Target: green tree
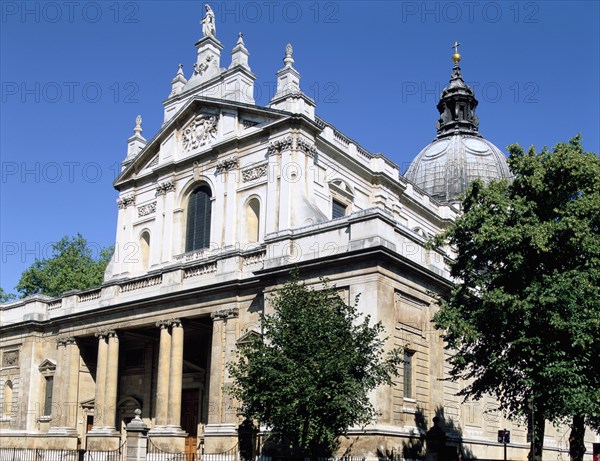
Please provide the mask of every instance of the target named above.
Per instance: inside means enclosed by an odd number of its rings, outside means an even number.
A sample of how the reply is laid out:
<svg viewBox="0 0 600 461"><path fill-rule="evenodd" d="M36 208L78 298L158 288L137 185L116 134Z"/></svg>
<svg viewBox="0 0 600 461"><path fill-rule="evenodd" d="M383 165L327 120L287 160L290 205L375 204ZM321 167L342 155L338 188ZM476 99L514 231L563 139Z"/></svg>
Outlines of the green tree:
<svg viewBox="0 0 600 461"><path fill-rule="evenodd" d="M270 299L275 313L261 317L262 336L251 336L249 342L239 345L239 361L228 364L228 368L235 381L230 393L243 403L243 412L247 419L264 424L271 428L271 435L278 443L285 444L296 454L314 456L330 453L335 449L338 437L345 435L349 426L369 424L378 414L369 399L369 392L382 384L391 384L391 376L396 375L401 359L399 350L394 349L384 358L383 326L379 323L371 326L369 316L361 317L356 306L358 297L353 305L347 305L325 279L321 290L310 288L299 282L296 272L290 280Z"/></svg>
<svg viewBox="0 0 600 461"><path fill-rule="evenodd" d="M16 299L16 295L12 293L6 293L0 286L0 304L2 303L6 303L12 301Z"/></svg>
<svg viewBox="0 0 600 461"><path fill-rule="evenodd" d="M98 257L94 259L94 253L87 241L80 233L70 239L67 235L59 241L52 245L52 257L45 259L38 259L26 270L22 274L16 288L23 297L36 294L41 294L56 297L69 290L83 290L99 286L103 281L104 272L112 255L113 247L107 247L100 250Z"/></svg>
<svg viewBox="0 0 600 461"><path fill-rule="evenodd" d="M470 185L463 203L463 213L450 228L436 239L437 245L448 244L457 252L451 267L451 275L459 281L447 299L440 300L441 307L434 317L436 327L443 330L448 349L453 351L451 376L455 379L465 379L468 384L460 394L476 399L486 394L496 395L503 409L511 416L521 418L530 414L529 404L533 401L535 437L534 459L541 459L544 421L567 422L571 425L571 458L581 460L585 449L583 445L584 423L600 428L600 374L598 366L600 354L600 194L600 160L595 154L584 152L579 136L566 143L558 143L552 151L545 148L539 153L532 148L526 153L519 145L509 146L509 165L514 176L512 181L495 182L486 187L479 181Z"/></svg>

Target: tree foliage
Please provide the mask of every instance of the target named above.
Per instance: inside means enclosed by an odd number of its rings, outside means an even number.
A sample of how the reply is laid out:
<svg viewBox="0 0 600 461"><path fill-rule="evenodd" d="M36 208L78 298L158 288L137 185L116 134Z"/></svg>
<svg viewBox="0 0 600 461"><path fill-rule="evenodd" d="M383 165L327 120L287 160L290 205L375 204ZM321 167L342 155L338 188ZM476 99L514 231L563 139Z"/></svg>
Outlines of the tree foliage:
<svg viewBox="0 0 600 461"><path fill-rule="evenodd" d="M459 281L448 298L441 300L441 308L434 317L435 327L443 329L448 348L455 352L451 360L453 379L467 379L467 385L460 394L478 399L485 394L494 394L510 416L528 415L528 402L532 397L538 429L543 431L543 420L572 421L573 433L580 432L584 421L597 427L600 417L600 335L600 173L600 160L595 154L584 152L579 136L566 143L558 143L552 151L545 148L539 153L532 148L526 153L519 145L509 146L509 165L514 176L512 181L493 182L487 187L476 181L469 188L463 203L464 212L450 229L437 238L437 244L450 244L457 253L451 267L451 275ZM536 431L536 456L540 456L543 433Z"/></svg>
<svg viewBox="0 0 600 461"><path fill-rule="evenodd" d="M358 297L353 305L348 305L340 298L335 289L324 279L322 289L307 288L295 275L270 299L275 313L261 317L262 336L251 336L249 341L239 345L239 360L229 364L229 370L235 381L231 394L243 403L243 413L248 419L270 427L273 435L295 452L314 455L330 452L334 449L338 437L346 434L349 427L369 424L378 413L369 399L369 392L382 384L391 384L391 377L396 374L401 358L398 350L393 350L384 358L383 326L379 323L371 326L369 316L362 317L356 307Z"/></svg>
<svg viewBox="0 0 600 461"><path fill-rule="evenodd" d="M12 293L6 293L0 286L0 304L2 303L6 303L12 301L16 299L16 295Z"/></svg>
<svg viewBox="0 0 600 461"><path fill-rule="evenodd" d="M56 297L69 290L82 290L99 286L103 281L104 272L112 255L112 247L102 248L96 258L93 249L82 235L78 234L70 238L66 236L52 245L52 256L48 258L38 259L27 269L23 272L16 288L23 297L36 294L41 294Z"/></svg>

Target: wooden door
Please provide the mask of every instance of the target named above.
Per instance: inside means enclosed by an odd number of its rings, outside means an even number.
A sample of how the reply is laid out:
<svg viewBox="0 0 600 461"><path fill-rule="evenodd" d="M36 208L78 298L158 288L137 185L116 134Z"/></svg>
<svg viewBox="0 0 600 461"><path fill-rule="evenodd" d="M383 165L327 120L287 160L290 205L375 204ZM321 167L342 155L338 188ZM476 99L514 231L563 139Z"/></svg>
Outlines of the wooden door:
<svg viewBox="0 0 600 461"><path fill-rule="evenodd" d="M185 444L185 452L190 454L194 453L195 455L197 448L197 432L198 424L199 402L199 389L184 389L182 392L182 408L181 425L182 429L188 433Z"/></svg>

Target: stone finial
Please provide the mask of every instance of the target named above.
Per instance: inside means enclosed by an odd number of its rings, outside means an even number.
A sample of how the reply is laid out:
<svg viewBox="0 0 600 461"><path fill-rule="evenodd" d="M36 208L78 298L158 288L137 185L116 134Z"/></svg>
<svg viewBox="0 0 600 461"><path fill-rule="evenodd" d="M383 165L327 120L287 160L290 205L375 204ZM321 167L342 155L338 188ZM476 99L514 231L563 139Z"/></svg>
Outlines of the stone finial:
<svg viewBox="0 0 600 461"><path fill-rule="evenodd" d="M241 32L239 32L238 35L237 45L242 46L244 46L243 33Z"/></svg>
<svg viewBox="0 0 600 461"><path fill-rule="evenodd" d="M293 50L292 46L289 42L286 47L286 50L284 60L283 60L286 67L292 67L294 63L293 54Z"/></svg>
<svg viewBox="0 0 600 461"><path fill-rule="evenodd" d="M138 115L136 118L135 122L135 126L133 130L135 135L141 137L141 133L143 132L142 125L142 119L141 115Z"/></svg>
<svg viewBox="0 0 600 461"><path fill-rule="evenodd" d="M137 408L136 408L134 412L135 416L134 419L140 421L141 419L141 409Z"/></svg>

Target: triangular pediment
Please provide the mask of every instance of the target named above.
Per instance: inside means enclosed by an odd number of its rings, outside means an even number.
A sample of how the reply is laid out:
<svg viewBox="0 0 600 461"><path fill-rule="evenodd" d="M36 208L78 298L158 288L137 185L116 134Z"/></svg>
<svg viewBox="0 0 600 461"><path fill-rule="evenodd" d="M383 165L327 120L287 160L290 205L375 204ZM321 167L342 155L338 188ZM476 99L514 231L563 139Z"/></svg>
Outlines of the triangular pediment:
<svg viewBox="0 0 600 461"><path fill-rule="evenodd" d="M56 369L56 362L50 359L44 359L40 364L38 368L40 372L48 372L55 371Z"/></svg>
<svg viewBox="0 0 600 461"><path fill-rule="evenodd" d="M240 344L249 343L255 339L256 338L261 338L262 336L261 334L256 331L252 330L250 330L244 334L237 340L237 344Z"/></svg>
<svg viewBox="0 0 600 461"><path fill-rule="evenodd" d="M228 142L236 143L248 136L252 136L262 129L289 118L292 114L273 109L236 102L197 96L186 103L160 130L121 173L114 183L115 187L139 176L169 163L176 163L205 155L218 145L221 150Z"/></svg>

